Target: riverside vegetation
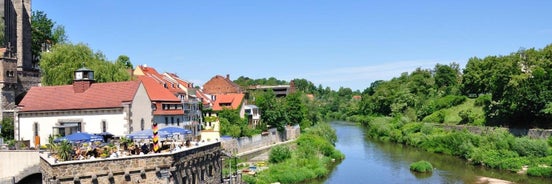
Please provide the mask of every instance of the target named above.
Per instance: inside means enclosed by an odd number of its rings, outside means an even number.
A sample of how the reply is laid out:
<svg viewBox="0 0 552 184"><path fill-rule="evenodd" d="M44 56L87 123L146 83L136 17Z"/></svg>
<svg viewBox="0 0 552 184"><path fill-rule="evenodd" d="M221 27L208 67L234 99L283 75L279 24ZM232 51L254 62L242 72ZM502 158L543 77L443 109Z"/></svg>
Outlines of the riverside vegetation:
<svg viewBox="0 0 552 184"><path fill-rule="evenodd" d="M271 149L269 156L269 168L253 176L245 175L243 180L249 183L271 183L275 182L288 183L298 183L306 180L320 178L326 176L330 172L329 168L335 161L344 159L344 155L340 151L335 149L334 145L337 140L337 136L334 129L327 123L320 123L306 130L295 142L290 145L284 146L277 146Z"/></svg>
<svg viewBox="0 0 552 184"><path fill-rule="evenodd" d="M368 117L368 121L362 121L362 124L368 128L368 134L372 137L381 140L405 144L423 149L430 152L440 153L452 155L467 159L471 164L481 165L493 168L509 170L515 172L520 172L525 165L529 167L527 174L533 176L543 176L548 177L552 176L552 169L549 168L552 163L551 151L552 137L547 140L537 139L530 139L526 137L516 137L504 130L497 130L484 135L479 135L471 133L467 131L449 131L431 124L416 122L407 122L405 118L397 117Z"/></svg>

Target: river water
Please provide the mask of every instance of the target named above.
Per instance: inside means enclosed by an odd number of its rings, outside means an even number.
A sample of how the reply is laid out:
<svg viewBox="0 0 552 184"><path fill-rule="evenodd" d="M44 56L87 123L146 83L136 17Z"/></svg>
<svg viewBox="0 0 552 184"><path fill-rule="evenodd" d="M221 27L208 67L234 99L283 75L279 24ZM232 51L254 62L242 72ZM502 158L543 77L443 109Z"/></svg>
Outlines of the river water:
<svg viewBox="0 0 552 184"><path fill-rule="evenodd" d="M484 177L494 178L511 181L518 183L552 183L552 179L548 179L531 177L510 172L470 165L464 160L456 157L426 152L412 147L394 143L377 141L366 136L365 129L358 125L346 122L332 122L331 125L336 131L338 139L335 147L347 156L342 162L337 163L328 177L320 180L307 182L310 183L328 183L332 184L353 183L420 183L477 183L479 177ZM430 162L436 168L431 174L419 174L411 172L409 169L410 164L420 160L425 160Z"/></svg>

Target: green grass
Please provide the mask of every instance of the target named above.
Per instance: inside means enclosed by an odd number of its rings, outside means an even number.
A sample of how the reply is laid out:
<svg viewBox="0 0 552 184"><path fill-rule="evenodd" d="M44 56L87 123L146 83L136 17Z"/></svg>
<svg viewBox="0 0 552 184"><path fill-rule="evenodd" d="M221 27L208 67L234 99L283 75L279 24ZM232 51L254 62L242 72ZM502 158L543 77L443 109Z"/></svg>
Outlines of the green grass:
<svg viewBox="0 0 552 184"><path fill-rule="evenodd" d="M478 107L474 105L475 99L473 99L467 98L465 102L459 105L453 107L440 110L444 112L445 117L444 122L446 124L459 124L461 120L460 116L458 115L460 111L465 110L471 110L472 113L478 117L484 117L483 107ZM437 111L433 113L437 113L440 111Z"/></svg>
<svg viewBox="0 0 552 184"><path fill-rule="evenodd" d="M432 164L426 161L422 160L421 161L415 162L410 165L410 170L423 173L426 172L432 172L433 168Z"/></svg>

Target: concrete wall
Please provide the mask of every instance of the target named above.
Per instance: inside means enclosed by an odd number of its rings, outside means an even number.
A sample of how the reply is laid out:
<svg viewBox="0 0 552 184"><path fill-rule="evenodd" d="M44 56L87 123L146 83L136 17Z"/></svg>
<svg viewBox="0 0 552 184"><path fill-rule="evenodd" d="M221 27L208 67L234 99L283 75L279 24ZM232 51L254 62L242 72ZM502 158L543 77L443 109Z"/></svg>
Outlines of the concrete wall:
<svg viewBox="0 0 552 184"><path fill-rule="evenodd" d="M19 150L15 151L0 151L0 157L1 161L0 168L0 183L5 183L7 179L9 184L12 180L12 177L16 177L16 182L27 176L35 173L39 173L38 166L40 160L38 151L30 150Z"/></svg>
<svg viewBox="0 0 552 184"><path fill-rule="evenodd" d="M220 142L216 142L195 148L172 153L162 153L147 155L133 156L110 159L103 159L80 161L72 161L57 163L53 163L51 158L48 158L45 154L40 156L40 165L43 176L43 183L145 183L167 183L171 184L196 183L222 183L222 157Z"/></svg>

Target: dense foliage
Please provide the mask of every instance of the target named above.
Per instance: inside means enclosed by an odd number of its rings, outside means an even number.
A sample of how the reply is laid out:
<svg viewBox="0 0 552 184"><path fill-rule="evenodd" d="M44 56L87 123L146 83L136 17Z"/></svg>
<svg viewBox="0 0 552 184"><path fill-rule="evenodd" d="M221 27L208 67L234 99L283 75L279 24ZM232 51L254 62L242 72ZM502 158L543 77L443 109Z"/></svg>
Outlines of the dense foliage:
<svg viewBox="0 0 552 184"><path fill-rule="evenodd" d="M31 20L32 34L32 47L31 45L33 58L37 63L40 59L40 54L44 47L51 46L60 43L64 43L68 41L65 34L65 30L63 25L56 25L55 21L48 18L46 13L42 11L33 11Z"/></svg>
<svg viewBox="0 0 552 184"><path fill-rule="evenodd" d="M257 127L260 129L255 129L255 127L249 127L248 120L245 118L241 118L238 111L237 110L225 109L221 110L223 111L218 112L217 116L218 115L220 123L220 131L221 135L226 135L234 137L238 137L251 136L259 133L263 130L262 127Z"/></svg>
<svg viewBox="0 0 552 184"><path fill-rule="evenodd" d="M472 164L487 166L493 168L517 171L521 170L524 165L528 165L531 168L544 165L548 166L552 166L552 149L545 140L539 139L531 139L524 137L515 137L504 129L488 129L486 134L477 135L466 131L451 131L432 124L408 122L403 118L378 117L370 119L363 124L368 128L368 135L383 141L390 141L409 145L421 148L427 151L452 155L470 160Z"/></svg>
<svg viewBox="0 0 552 184"><path fill-rule="evenodd" d="M127 70L129 61L125 62L118 62L116 63L108 61L104 55L100 52L95 52L86 45L84 44L58 44L53 46L50 52L46 52L42 53L42 57L40 62L40 66L42 70L42 84L47 86L52 85L62 85L71 84L73 81L73 72L81 67L85 67L95 71L95 80L98 82L108 82L125 81L130 80L130 74Z"/></svg>
<svg viewBox="0 0 552 184"><path fill-rule="evenodd" d="M271 77L267 79L266 78L256 79L252 79L248 77L242 76L241 76L234 80L233 82L241 86L246 88L250 86L261 85L267 85L271 86L280 85L284 85L289 84L287 81L283 80L279 80L274 77Z"/></svg>
<svg viewBox="0 0 552 184"><path fill-rule="evenodd" d="M272 163L279 163L288 159L291 158L291 154L292 154L291 150L288 146L282 145L281 145L271 148L269 155L269 162Z"/></svg>
<svg viewBox="0 0 552 184"><path fill-rule="evenodd" d="M335 131L328 125L319 126L319 124L310 128L303 134L299 138L296 142L295 148L291 153L291 158L288 158L284 147L275 147L271 149L271 154L278 152L278 155L283 155L285 159L278 159L278 162L271 162L268 169L261 172L254 176L244 175L244 180L248 183L272 183L276 182L287 183L298 183L310 179L319 178L325 176L330 172L329 167L334 162L331 160L341 160L345 157L340 151L335 149L329 140L336 136ZM321 132L327 132L327 134L333 134L322 137L318 134ZM321 129L311 131L310 129Z"/></svg>
<svg viewBox="0 0 552 184"><path fill-rule="evenodd" d="M13 122L14 124L13 118L3 118L1 122L2 127L1 130L1 134L0 136L7 140L11 140L14 139L14 127Z"/></svg>

